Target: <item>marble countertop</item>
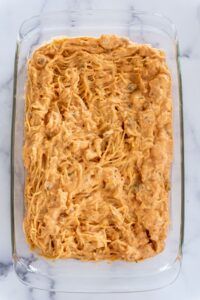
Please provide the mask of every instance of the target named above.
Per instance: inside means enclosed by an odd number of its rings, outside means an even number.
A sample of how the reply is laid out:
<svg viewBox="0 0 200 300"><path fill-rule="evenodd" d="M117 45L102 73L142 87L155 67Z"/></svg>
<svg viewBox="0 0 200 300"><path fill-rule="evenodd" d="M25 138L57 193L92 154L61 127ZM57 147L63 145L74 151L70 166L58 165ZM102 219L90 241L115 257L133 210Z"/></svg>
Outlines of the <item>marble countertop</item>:
<svg viewBox="0 0 200 300"><path fill-rule="evenodd" d="M183 261L180 274L175 283L168 287L158 291L134 294L115 294L115 299L160 299L169 299L196 300L200 299L199 271L200 267L200 220L199 216L200 208L200 178L199 173L200 149L200 137L198 130L200 123L199 113L200 109L200 85L199 80L200 58L200 0L170 0L166 1L154 0L100 0L72 1L62 0L0 0L0 36L1 40L0 51L0 63L1 69L0 74L0 189L1 193L0 210L0 300L7 300L13 299L18 300L31 299L35 300L86 299L111 299L112 295L88 295L72 294L66 295L46 292L29 288L20 283L15 274L12 267L11 254L10 223L10 144L13 74L14 59L17 33L20 25L25 18L48 11L72 8L76 9L105 8L131 8L153 12L159 12L169 17L176 25L180 42L180 61L182 73L183 87L184 117L185 143L185 211L185 238L183 250Z"/></svg>

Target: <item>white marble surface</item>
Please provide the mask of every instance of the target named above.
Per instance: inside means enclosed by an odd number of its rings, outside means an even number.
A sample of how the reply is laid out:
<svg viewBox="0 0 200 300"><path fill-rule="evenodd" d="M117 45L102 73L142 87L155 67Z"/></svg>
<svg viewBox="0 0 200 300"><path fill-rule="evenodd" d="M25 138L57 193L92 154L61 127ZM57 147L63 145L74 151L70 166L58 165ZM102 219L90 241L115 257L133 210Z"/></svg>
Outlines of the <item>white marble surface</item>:
<svg viewBox="0 0 200 300"><path fill-rule="evenodd" d="M83 299L111 299L112 295L67 295L51 293L30 289L22 285L16 277L12 268L11 257L10 224L10 146L11 117L12 101L13 72L16 37L19 26L24 19L36 14L49 11L70 8L82 9L87 8L132 8L154 12L160 12L171 18L177 27L180 41L181 53L180 61L182 70L185 131L185 167L186 175L185 179L186 191L186 209L185 232L185 239L183 251L184 255L182 267L180 275L176 282L167 288L158 291L135 294L116 294L114 299L169 299L196 300L200 299L200 282L199 278L200 262L200 220L199 216L200 208L200 178L199 173L200 151L200 136L198 130L200 123L200 81L199 77L200 63L200 0L170 0L166 1L158 0L89 0L85 1L49 0L0 0L0 94L0 194L1 198L0 205L0 300L51 299L70 299L74 300Z"/></svg>

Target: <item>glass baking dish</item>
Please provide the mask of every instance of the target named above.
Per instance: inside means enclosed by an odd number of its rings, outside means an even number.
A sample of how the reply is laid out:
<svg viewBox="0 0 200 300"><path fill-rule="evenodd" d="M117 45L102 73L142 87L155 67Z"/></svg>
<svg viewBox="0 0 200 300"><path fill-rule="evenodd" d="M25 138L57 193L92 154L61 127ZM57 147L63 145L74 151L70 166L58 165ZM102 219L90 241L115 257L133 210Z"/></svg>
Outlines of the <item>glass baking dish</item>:
<svg viewBox="0 0 200 300"><path fill-rule="evenodd" d="M34 17L24 22L20 29L17 44L15 67L15 77L13 107L12 148L11 166L12 170L11 189L12 217L12 239L14 268L20 280L29 286L52 291L75 292L131 292L158 289L171 283L176 279L180 271L182 252L184 216L184 181L183 138L183 125L180 70L178 60L178 44L176 32L173 24L166 18L160 15L141 12L121 10L87 10L85 11L63 11ZM162 48L165 52L172 77L173 107L173 121L174 155L171 177L170 210L170 225L165 250L160 254L154 257L138 263L124 262L83 262L76 260L48 260L31 251L26 242L22 227L24 212L24 170L22 158L24 115L24 94L26 78L26 63L33 51L42 44L57 36L98 36L102 34L115 34L127 37L135 42L149 44L157 48Z"/></svg>

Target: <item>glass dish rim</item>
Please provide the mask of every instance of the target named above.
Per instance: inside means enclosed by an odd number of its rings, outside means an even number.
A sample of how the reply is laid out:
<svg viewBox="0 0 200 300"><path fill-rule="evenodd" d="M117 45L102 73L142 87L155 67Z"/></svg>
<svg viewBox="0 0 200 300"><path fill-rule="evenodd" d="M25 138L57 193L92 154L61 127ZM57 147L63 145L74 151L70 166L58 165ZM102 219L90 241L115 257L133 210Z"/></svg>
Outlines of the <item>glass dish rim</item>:
<svg viewBox="0 0 200 300"><path fill-rule="evenodd" d="M53 12L53 11L31 17L23 21L18 32L17 43L16 48L14 68L13 96L12 124L11 131L11 165L10 163L11 171L11 229L12 251L13 260L14 268L15 270L15 241L14 218L14 161L15 127L15 123L16 105L17 99L16 94L17 82L18 60L20 43L29 33L28 31L24 36L20 35L20 32L25 25L32 21L45 17L50 17L56 14L73 13L79 14L90 13L100 13L107 12L118 13L120 12L144 16L155 17L165 21L170 26L170 30L172 30L173 36L170 36L175 43L176 54L175 57L177 68L177 77L179 85L179 109L180 121L179 119L180 127L180 147L181 161L180 165L181 169L181 195L180 193L181 201L181 224L180 229L179 250L177 254L179 258L181 264L182 254L182 249L184 238L184 222L185 206L184 208L185 200L185 194L184 177L185 173L184 158L184 129L183 108L182 85L180 62L179 47L177 32L176 28L173 22L167 17L159 13L154 13L143 11L134 10L134 9L129 10L125 9L121 10L117 9L87 9L85 10L60 10ZM103 291L99 291L95 292L89 291L77 292L80 293L84 293L88 294L93 293L106 293ZM20 279L22 282L31 287L27 282ZM107 293L120 293L114 291L106 292ZM174 265L177 259L176 258L172 264L172 266ZM138 291L124 292L127 293L133 293ZM68 291L64 293L76 293ZM161 289L159 287L155 289ZM44 289L38 288L42 290ZM151 290L155 290L154 288Z"/></svg>
<svg viewBox="0 0 200 300"><path fill-rule="evenodd" d="M175 42L178 42L178 36L177 29L175 25L170 18L163 14L158 12L149 12L144 10L128 9L112 9L108 8L110 9L83 9L77 10L79 9L74 9L66 10L68 9L52 11L54 10L52 10L46 13L37 14L23 20L19 28L18 32L17 41L19 42L25 38L25 36L29 34L29 32L28 32L24 34L22 33L23 27L27 25L29 23L35 20L39 20L41 18L49 17L65 13L70 14L80 14L97 13L101 14L102 13L109 13L116 14L120 12L120 14L131 14L145 16L154 17L158 19L163 20L167 23L170 28L171 31L172 29L173 36L172 36Z"/></svg>

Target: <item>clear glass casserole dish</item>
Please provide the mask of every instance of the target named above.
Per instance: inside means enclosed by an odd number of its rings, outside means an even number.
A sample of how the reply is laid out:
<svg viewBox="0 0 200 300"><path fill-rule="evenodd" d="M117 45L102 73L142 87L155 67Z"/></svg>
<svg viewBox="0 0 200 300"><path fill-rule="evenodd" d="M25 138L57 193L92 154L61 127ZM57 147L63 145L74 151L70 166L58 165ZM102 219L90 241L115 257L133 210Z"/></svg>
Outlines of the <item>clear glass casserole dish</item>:
<svg viewBox="0 0 200 300"><path fill-rule="evenodd" d="M180 270L182 251L184 215L184 180L183 139L183 125L180 70L178 60L178 44L176 32L173 24L166 18L159 15L133 11L97 10L87 11L65 11L34 17L24 22L20 28L16 51L13 108L11 175L12 238L14 268L20 280L29 286L52 291L73 292L131 292L157 289L167 285L176 279ZM48 260L30 251L26 242L22 226L24 214L24 179L25 175L22 158L24 123L24 106L25 102L24 95L27 72L26 63L33 51L42 44L57 36L99 36L103 34L114 34L125 36L134 41L140 43L150 44L154 47L163 49L167 57L167 62L171 72L172 78L173 110L173 122L174 156L171 176L170 211L170 225L165 250L160 254L154 257L138 263L122 262L85 262L74 260Z"/></svg>

